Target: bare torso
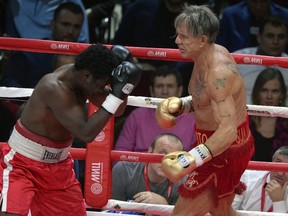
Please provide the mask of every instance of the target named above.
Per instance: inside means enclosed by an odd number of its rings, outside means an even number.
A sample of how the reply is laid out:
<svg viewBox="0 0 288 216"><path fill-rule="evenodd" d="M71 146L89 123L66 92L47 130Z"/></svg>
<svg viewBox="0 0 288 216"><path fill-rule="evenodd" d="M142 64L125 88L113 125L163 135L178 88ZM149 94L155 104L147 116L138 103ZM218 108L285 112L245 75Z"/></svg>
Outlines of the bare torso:
<svg viewBox="0 0 288 216"><path fill-rule="evenodd" d="M246 113L246 107L245 90L243 82L234 60L227 51L227 50L220 46L216 45L205 55L205 59L196 59L191 79L188 88L189 92L192 96L195 113L196 123L197 128L207 130L211 130L215 131L218 127L219 123L219 110L217 106L212 106L213 103L218 103L224 102L227 106L235 104L236 119L237 125L241 124L245 119ZM227 111L230 107L226 107ZM232 109L231 112L235 112Z"/></svg>
<svg viewBox="0 0 288 216"><path fill-rule="evenodd" d="M61 94L61 97L65 97L69 101L63 101L63 103L70 103L70 107L73 103L73 105L83 109L83 116L84 114L84 105L86 101L84 97L79 95L77 96L73 90L69 87L65 81L66 77L67 69L69 70L69 66L65 66L60 69L50 74L49 74L42 79L36 87L32 95L25 106L21 117L21 121L24 126L36 134L41 135L53 140L66 140L71 138L71 134L56 117L55 114L57 115L57 105L55 100L55 108L52 112L50 104L54 102L55 98L57 98L57 94Z"/></svg>

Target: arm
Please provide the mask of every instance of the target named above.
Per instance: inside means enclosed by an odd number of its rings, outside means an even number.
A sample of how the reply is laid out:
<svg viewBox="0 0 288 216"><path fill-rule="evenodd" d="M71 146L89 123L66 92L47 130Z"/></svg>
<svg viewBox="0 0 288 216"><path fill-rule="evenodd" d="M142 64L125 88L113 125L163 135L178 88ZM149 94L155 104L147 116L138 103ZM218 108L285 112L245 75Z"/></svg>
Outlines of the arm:
<svg viewBox="0 0 288 216"><path fill-rule="evenodd" d="M288 212L288 210L287 206L285 202L285 194L288 183L286 182L283 187L276 181L275 180L271 180L267 185L265 188L269 196L272 201L273 205L273 212L286 213Z"/></svg>
<svg viewBox="0 0 288 216"><path fill-rule="evenodd" d="M107 85L103 90L103 91L99 93L95 93L89 96L88 97L89 102L90 102L96 106L98 107L102 107L101 106L106 99L109 94L111 91L111 90ZM127 99L125 99L120 105L114 115L115 117L120 116L124 113L127 103Z"/></svg>
<svg viewBox="0 0 288 216"><path fill-rule="evenodd" d="M162 164L163 171L171 181L176 182L180 180L188 173L189 173L196 168L211 160L213 156L219 155L229 147L237 137L237 129L236 110L234 100L232 94L241 89L240 82L235 81L235 77L241 75L233 73L223 66L219 72L213 71L209 71L210 76L207 81L206 91L211 103L212 110L215 120L218 125L218 128L212 136L204 143L197 146L187 153L188 152L176 152L168 154L163 157ZM164 102L160 105L159 120L165 119L166 116L171 116L179 110L179 104L178 102L175 110L173 110L173 103L166 105ZM201 117L201 110L196 110ZM207 126L206 121L202 125Z"/></svg>
<svg viewBox="0 0 288 216"><path fill-rule="evenodd" d="M235 103L232 94L236 91L232 88L238 88L237 84L235 80L236 79L234 74L226 68L219 68L220 71L212 73L208 81L207 91L210 99L214 118L218 125L218 128L213 134L206 142L207 148L208 146L214 157L220 154L230 147L237 137L237 120Z"/></svg>
<svg viewBox="0 0 288 216"><path fill-rule="evenodd" d="M104 127L108 121L112 114L108 112L101 108L96 112L89 118L87 118L87 114L84 110L84 105L77 102L77 98L74 97L70 92L58 85L48 85L50 84L37 88L37 92L42 101L44 101L45 105L49 108L59 123L76 137L86 143L92 141L101 131Z"/></svg>
<svg viewBox="0 0 288 216"><path fill-rule="evenodd" d="M140 69L132 63L128 62L122 62L113 72L113 80L111 84L111 93L107 96L100 109L96 111L88 120L83 110L83 104L78 102L78 98L67 88L60 84L46 84L50 81L43 78L41 87L36 91L41 91L39 101L44 100L46 104L52 111L58 121L68 130L74 135L85 142L89 142L93 140L104 127L111 115L115 114L120 105L128 96L139 82L141 75Z"/></svg>

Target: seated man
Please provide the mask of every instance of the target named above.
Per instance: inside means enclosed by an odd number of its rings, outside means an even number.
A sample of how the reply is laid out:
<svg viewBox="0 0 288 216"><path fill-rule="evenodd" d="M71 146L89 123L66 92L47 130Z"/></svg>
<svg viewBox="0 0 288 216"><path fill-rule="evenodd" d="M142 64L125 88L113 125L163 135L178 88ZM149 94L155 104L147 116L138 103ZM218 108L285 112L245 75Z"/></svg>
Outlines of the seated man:
<svg viewBox="0 0 288 216"><path fill-rule="evenodd" d="M276 4L270 0L244 0L236 4L226 7L223 11L221 16L220 25L220 30L216 42L221 45L228 49L229 52L233 52L237 50L247 47L257 46L257 40L256 38L259 31L259 25L262 19L270 15L282 17L284 20L288 20L288 9Z"/></svg>
<svg viewBox="0 0 288 216"><path fill-rule="evenodd" d="M113 167L112 174L112 194L111 198L124 201L132 200L139 203L149 203L167 205L174 205L179 196L177 190L181 182L174 184L166 177L161 168L161 163L149 163L127 162L119 162ZM157 136L153 141L148 150L149 153L166 154L176 151L183 151L183 144L179 137L169 133L165 133Z"/></svg>
<svg viewBox="0 0 288 216"><path fill-rule="evenodd" d="M194 132L188 133L185 130L194 131L194 123L195 121L194 116L191 112L187 115L179 116L177 119L177 124L172 128L168 130L161 128L157 123L155 117L155 109L147 108L137 108L130 113L118 138L114 149L124 151L147 152L153 140L153 138L160 134L168 132L181 137L184 146L184 150L189 150L197 140ZM159 66L152 76L149 88L151 97L162 98L167 98L173 96L181 97L183 88L181 73L177 69L167 66Z"/></svg>
<svg viewBox="0 0 288 216"><path fill-rule="evenodd" d="M37 83L44 75L53 72L52 65L54 54L48 53L43 53L20 51L14 51L3 63L3 75L1 83L2 86L10 87L27 88L34 88ZM69 2L61 4L56 9L53 18L51 22L51 34L49 38L40 38L42 39L46 39L58 41L76 42L80 35L85 15L79 5Z"/></svg>
<svg viewBox="0 0 288 216"><path fill-rule="evenodd" d="M288 56L285 52L285 48L288 43L288 27L284 20L278 17L272 16L267 16L261 23L259 27L259 34L257 35L258 47L250 47L235 51L234 53L258 55L263 55L279 57L288 57ZM257 76L261 73L260 72L266 68L266 66L259 65L241 64L237 66L239 66L240 73L242 74L245 83L246 91L246 98L247 104L252 104L251 99L252 90ZM280 67L275 67L282 72L285 80L288 80L288 70Z"/></svg>
<svg viewBox="0 0 288 216"><path fill-rule="evenodd" d="M241 179L247 186L246 191L241 195L236 195L232 204L233 208L240 210L251 211L260 211L269 212L288 213L287 183L288 185L288 173L282 172L246 170L242 175ZM277 162L288 163L288 146L282 146L274 153L272 161Z"/></svg>

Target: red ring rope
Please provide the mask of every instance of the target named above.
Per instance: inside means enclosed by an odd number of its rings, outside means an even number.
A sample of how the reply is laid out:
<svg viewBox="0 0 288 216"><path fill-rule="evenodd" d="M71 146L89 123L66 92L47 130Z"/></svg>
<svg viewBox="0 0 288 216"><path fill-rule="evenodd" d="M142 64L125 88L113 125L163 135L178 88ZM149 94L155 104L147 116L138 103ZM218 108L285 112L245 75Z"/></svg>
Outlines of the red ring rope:
<svg viewBox="0 0 288 216"><path fill-rule="evenodd" d="M28 39L20 38L0 37L0 49L17 50L37 52L51 53L72 54L77 54L90 45L90 44L79 43L71 42L65 42L48 40L44 40ZM156 48L150 48L136 47L126 46L132 53L135 57L144 59L148 59L170 61L184 61L188 62L193 60L190 59L186 59L182 57L178 49ZM288 58L282 57L275 57L258 55L244 54L239 54L231 53L235 60L239 64L247 64L262 65L273 66L277 65L281 67L288 68ZM111 45L106 45L107 47L111 47Z"/></svg>
<svg viewBox="0 0 288 216"><path fill-rule="evenodd" d="M136 152L120 151L111 150L111 159L114 161L118 161L139 162L160 163L162 159L163 155L164 154L156 154ZM253 170L266 170L273 171L288 172L288 164L271 162L262 162L250 161L248 167L248 169ZM70 152L74 159L79 160L84 160L86 156L86 149L84 148L70 148ZM0 142L0 149L7 143Z"/></svg>

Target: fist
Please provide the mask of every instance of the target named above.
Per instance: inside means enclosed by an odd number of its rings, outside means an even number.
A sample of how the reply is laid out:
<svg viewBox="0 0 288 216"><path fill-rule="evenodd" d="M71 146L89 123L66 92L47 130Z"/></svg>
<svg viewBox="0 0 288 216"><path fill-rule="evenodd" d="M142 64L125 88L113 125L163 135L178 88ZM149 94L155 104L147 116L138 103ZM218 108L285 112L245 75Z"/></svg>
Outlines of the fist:
<svg viewBox="0 0 288 216"><path fill-rule="evenodd" d="M118 64L120 64L124 61L127 61L132 62L133 60L133 56L131 52L125 47L120 45L115 45L111 47L112 52L116 55L118 60Z"/></svg>
<svg viewBox="0 0 288 216"><path fill-rule="evenodd" d="M165 175L173 182L179 182L185 175L189 173L196 168L196 164L195 160L193 156L187 152L183 151L175 151L164 156L161 163L161 167Z"/></svg>
<svg viewBox="0 0 288 216"><path fill-rule="evenodd" d="M176 116L178 116L182 111L182 101L180 98L176 97L170 97L166 99L165 99L157 106L156 111L156 119L160 127L165 129L169 129L173 127L176 123Z"/></svg>
<svg viewBox="0 0 288 216"><path fill-rule="evenodd" d="M140 68L134 64L126 61L123 61L118 67L113 70L112 75L112 81L111 85L112 91L111 93L118 98L124 101L133 90L136 87L140 80L142 72Z"/></svg>

